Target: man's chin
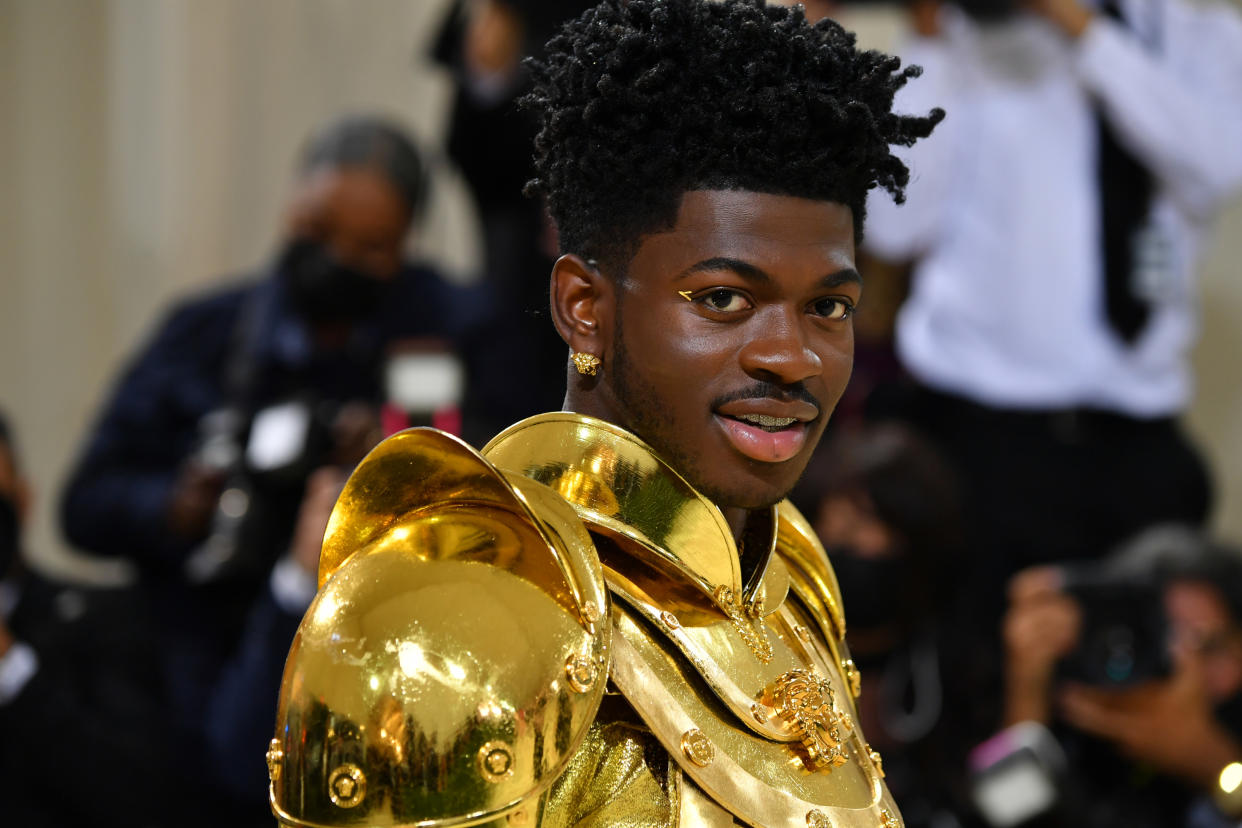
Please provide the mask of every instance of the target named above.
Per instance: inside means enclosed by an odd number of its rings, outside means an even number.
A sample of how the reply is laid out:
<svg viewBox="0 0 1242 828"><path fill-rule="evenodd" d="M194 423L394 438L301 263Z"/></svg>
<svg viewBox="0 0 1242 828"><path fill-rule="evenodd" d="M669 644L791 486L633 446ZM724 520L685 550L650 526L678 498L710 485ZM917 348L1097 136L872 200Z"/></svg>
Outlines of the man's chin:
<svg viewBox="0 0 1242 828"><path fill-rule="evenodd" d="M723 510L731 509L760 510L769 508L785 499L793 489L794 483L783 485L760 483L744 487L731 486L727 488L706 487L698 490L719 508Z"/></svg>

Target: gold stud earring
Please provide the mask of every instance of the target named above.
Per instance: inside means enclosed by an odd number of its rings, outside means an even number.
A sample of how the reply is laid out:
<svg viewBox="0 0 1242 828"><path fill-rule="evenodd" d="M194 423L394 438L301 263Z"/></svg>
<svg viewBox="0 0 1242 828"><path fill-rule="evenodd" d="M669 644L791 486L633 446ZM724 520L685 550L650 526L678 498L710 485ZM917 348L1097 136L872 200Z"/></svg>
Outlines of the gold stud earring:
<svg viewBox="0 0 1242 828"><path fill-rule="evenodd" d="M574 352L571 358L579 374L593 376L597 374L598 367L601 361L597 356L588 353L578 352Z"/></svg>

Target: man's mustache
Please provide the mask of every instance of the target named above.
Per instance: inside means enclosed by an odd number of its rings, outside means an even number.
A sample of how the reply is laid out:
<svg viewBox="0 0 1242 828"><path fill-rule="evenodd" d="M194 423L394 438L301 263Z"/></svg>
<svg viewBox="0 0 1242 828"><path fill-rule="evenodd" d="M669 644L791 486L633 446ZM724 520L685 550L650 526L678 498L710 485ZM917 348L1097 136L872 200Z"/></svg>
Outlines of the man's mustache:
<svg viewBox="0 0 1242 828"><path fill-rule="evenodd" d="M753 399L770 399L782 402L800 401L812 405L821 413L823 408L819 401L806 387L802 382L783 385L760 380L749 386L720 396L713 401L713 408L717 408L730 402Z"/></svg>

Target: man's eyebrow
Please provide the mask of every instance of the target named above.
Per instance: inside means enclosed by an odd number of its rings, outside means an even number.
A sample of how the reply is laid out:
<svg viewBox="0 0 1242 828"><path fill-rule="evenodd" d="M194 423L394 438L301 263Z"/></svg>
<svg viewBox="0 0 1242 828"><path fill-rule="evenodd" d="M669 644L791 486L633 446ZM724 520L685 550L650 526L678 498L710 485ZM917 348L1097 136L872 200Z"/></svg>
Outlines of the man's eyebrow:
<svg viewBox="0 0 1242 828"><path fill-rule="evenodd" d="M765 282L771 282L772 278L769 274L760 268L746 261L725 257L713 257L696 263L675 276L675 281L680 280L699 273L727 270L732 271L743 277L754 281Z"/></svg>
<svg viewBox="0 0 1242 828"><path fill-rule="evenodd" d="M725 257L713 257L696 263L677 275L673 281L680 280L699 273L726 270L734 272L749 280L764 283L770 283L774 280L766 271L746 261ZM848 283L863 284L861 275L855 268L847 267L822 277L820 284L824 287L837 287Z"/></svg>
<svg viewBox="0 0 1242 828"><path fill-rule="evenodd" d="M838 287L845 284L855 284L862 285L863 281L861 274L855 268L849 267L827 275L821 280L822 287Z"/></svg>

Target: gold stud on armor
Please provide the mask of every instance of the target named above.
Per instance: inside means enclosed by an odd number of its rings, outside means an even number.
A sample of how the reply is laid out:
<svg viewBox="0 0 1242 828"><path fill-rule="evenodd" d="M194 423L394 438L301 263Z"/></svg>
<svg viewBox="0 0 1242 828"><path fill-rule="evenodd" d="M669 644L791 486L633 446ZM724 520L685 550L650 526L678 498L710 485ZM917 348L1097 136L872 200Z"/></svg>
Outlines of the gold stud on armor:
<svg viewBox="0 0 1242 828"><path fill-rule="evenodd" d="M708 738L699 729L691 729L683 734L681 742L682 749L687 759L697 766L706 767L713 761L715 749Z"/></svg>
<svg viewBox="0 0 1242 828"><path fill-rule="evenodd" d="M332 803L340 808L347 809L355 807L364 799L366 792L366 778L361 768L351 763L345 763L333 770L328 779L328 787L329 797Z"/></svg>
<svg viewBox="0 0 1242 828"><path fill-rule="evenodd" d="M279 739L273 738L269 744L269 748L266 754L266 758L270 781L275 782L279 780L284 756L283 752L280 747L280 743Z"/></svg>
<svg viewBox="0 0 1242 828"><path fill-rule="evenodd" d="M599 668L597 664L589 655L571 655L566 662L566 671L569 682L572 688L579 693L585 693L593 686L598 676Z"/></svg>
<svg viewBox="0 0 1242 828"><path fill-rule="evenodd" d="M497 740L485 743L478 752L478 763L481 774L488 782L499 783L511 777L514 771L514 759L512 750L505 742Z"/></svg>
<svg viewBox="0 0 1242 828"><path fill-rule="evenodd" d="M811 810L807 815L806 820L808 828L832 828L831 820L822 812L818 810Z"/></svg>

